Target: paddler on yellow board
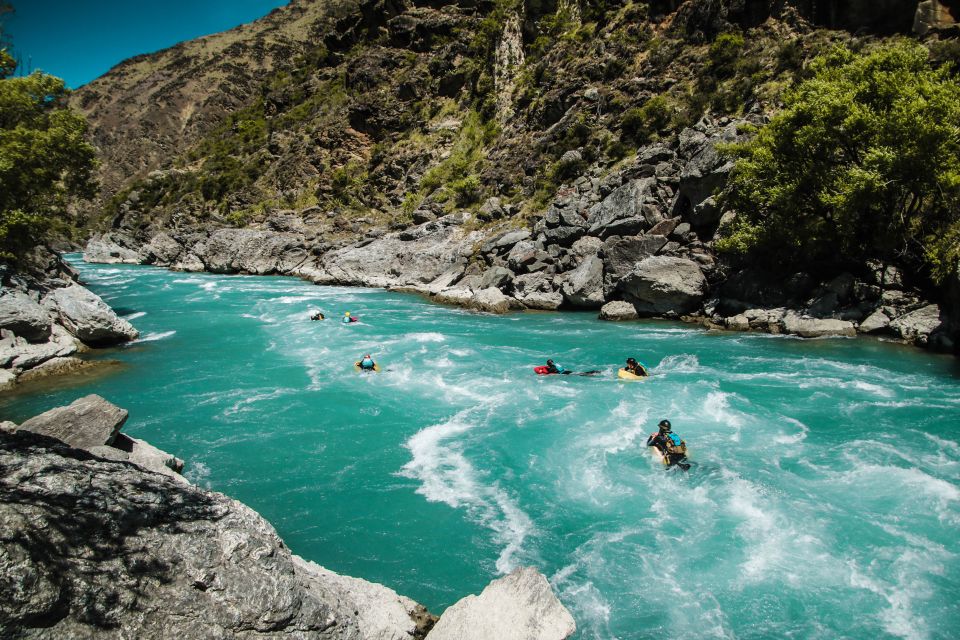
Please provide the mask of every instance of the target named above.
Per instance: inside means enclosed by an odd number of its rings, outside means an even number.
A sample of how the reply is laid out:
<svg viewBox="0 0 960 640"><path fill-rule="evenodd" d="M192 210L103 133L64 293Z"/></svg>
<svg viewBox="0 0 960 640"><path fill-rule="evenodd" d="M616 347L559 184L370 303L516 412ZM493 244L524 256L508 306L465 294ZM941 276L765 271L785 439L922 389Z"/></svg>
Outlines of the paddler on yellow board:
<svg viewBox="0 0 960 640"><path fill-rule="evenodd" d="M649 374L645 366L634 358L631 357L626 360L625 370L630 373L639 377L647 377Z"/></svg>
<svg viewBox="0 0 960 640"><path fill-rule="evenodd" d="M676 434L672 433L672 426L670 420L664 419L658 423L658 433L650 435L646 443L648 447L656 447L663 459L664 464L669 467L677 466L685 471L690 469L690 465L687 461L687 450L685 442Z"/></svg>

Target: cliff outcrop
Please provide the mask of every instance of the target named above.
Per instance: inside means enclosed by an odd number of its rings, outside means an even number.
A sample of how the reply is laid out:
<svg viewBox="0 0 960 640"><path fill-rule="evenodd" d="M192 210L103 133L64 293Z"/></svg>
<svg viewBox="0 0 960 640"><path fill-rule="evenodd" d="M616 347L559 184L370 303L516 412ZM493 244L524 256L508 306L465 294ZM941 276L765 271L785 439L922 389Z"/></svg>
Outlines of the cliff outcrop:
<svg viewBox="0 0 960 640"><path fill-rule="evenodd" d="M76 272L53 253L43 248L37 248L18 271L8 267L0 273L0 390L12 387L16 382L78 370L93 365L75 356L91 348L114 345L137 338L138 332L130 323L120 317L97 296L78 283Z"/></svg>

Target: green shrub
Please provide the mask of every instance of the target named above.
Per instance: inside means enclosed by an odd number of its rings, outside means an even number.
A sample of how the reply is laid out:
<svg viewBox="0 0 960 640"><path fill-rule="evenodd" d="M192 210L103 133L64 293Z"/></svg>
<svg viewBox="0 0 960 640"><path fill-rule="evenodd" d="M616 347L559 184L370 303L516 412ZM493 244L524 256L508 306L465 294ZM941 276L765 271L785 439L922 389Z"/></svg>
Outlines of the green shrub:
<svg viewBox="0 0 960 640"><path fill-rule="evenodd" d="M639 143L644 143L649 141L660 131L669 126L674 114L674 106L666 95L661 95L650 99L641 107L628 110L623 116L621 126L624 136Z"/></svg>
<svg viewBox="0 0 960 640"><path fill-rule="evenodd" d="M816 260L867 259L893 260L929 269L935 281L941 281L956 269L957 239L960 233L960 87L945 68L932 69L925 47L908 41L898 41L859 55L841 46L812 62L812 77L784 95L785 107L752 141L731 147L726 151L738 158L730 183L728 204L741 213L718 246L721 250L759 255L773 265L809 263Z"/></svg>
<svg viewBox="0 0 960 640"><path fill-rule="evenodd" d="M745 43L743 36L736 33L724 33L717 36L709 50L709 71L719 78L729 77L734 74L735 66L742 53Z"/></svg>

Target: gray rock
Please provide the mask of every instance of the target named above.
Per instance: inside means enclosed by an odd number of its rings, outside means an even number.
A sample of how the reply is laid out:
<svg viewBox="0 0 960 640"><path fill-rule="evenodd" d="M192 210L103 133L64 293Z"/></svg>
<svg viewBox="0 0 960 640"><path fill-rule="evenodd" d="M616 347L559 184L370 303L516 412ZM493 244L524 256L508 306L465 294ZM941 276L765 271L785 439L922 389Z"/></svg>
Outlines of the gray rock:
<svg viewBox="0 0 960 640"><path fill-rule="evenodd" d="M882 310L876 310L859 324L859 331L865 334L882 332L889 327L891 320Z"/></svg>
<svg viewBox="0 0 960 640"><path fill-rule="evenodd" d="M303 237L296 234L282 233L253 229L220 229L212 232L206 241L200 242L191 247L191 251L203 262L206 271L217 273L229 273L242 272L262 275L288 272L307 259L309 255L304 245Z"/></svg>
<svg viewBox="0 0 960 640"><path fill-rule="evenodd" d="M556 310L563 302L563 295L556 291L550 278L542 272L519 275L514 280L514 297L525 307L529 309L548 310Z"/></svg>
<svg viewBox="0 0 960 640"><path fill-rule="evenodd" d="M428 640L562 640L572 635L576 630L574 619L552 592L545 577L532 567L518 569L508 576L491 582L479 596L467 596L447 609L428 636Z"/></svg>
<svg viewBox="0 0 960 640"><path fill-rule="evenodd" d="M46 341L49 337L51 329L51 321L46 311L29 295L20 291L4 287L0 292L0 329L6 329L32 342Z"/></svg>
<svg viewBox="0 0 960 640"><path fill-rule="evenodd" d="M132 241L117 234L94 235L88 242L84 250L84 262L114 264L118 263L137 264L141 262L139 253L131 247Z"/></svg>
<svg viewBox="0 0 960 640"><path fill-rule="evenodd" d="M599 319L610 321L622 321L637 320L639 316L633 304L622 301L613 301L604 304L600 311Z"/></svg>
<svg viewBox="0 0 960 640"><path fill-rule="evenodd" d="M432 211L425 209L418 209L412 213L412 219L413 223L418 225L433 221L437 219L437 216Z"/></svg>
<svg viewBox="0 0 960 640"><path fill-rule="evenodd" d="M603 262L596 256L588 256L582 264L573 271L564 275L560 289L563 296L572 306L583 308L600 308L604 301L603 274Z"/></svg>
<svg viewBox="0 0 960 640"><path fill-rule="evenodd" d="M94 345L114 344L136 338L140 333L128 322L120 318L96 295L79 285L75 284L67 287L55 289L44 298L43 305L56 312L61 323L75 336L87 344Z"/></svg>
<svg viewBox="0 0 960 640"><path fill-rule="evenodd" d="M723 323L727 329L734 331L748 331L751 327L749 318L743 314L738 314L738 315L726 318Z"/></svg>
<svg viewBox="0 0 960 640"><path fill-rule="evenodd" d="M656 178L642 178L628 182L616 189L600 202L591 208L587 219L590 234L604 238L613 235L636 235L662 220L655 194Z"/></svg>
<svg viewBox="0 0 960 640"><path fill-rule="evenodd" d="M0 369L0 391L11 389L15 386L17 378L17 374L8 369Z"/></svg>
<svg viewBox="0 0 960 640"><path fill-rule="evenodd" d="M689 219L691 224L696 227L701 227L710 225L720 220L721 212L716 200L712 195L694 206Z"/></svg>
<svg viewBox="0 0 960 640"><path fill-rule="evenodd" d="M664 220L656 224L646 232L646 235L656 236L654 235L667 236L673 233L676 228L680 223L681 219L678 217Z"/></svg>
<svg viewBox="0 0 960 640"><path fill-rule="evenodd" d="M621 237L615 236L610 238L604 243L601 253L604 261L607 287L613 288L620 280L634 269L638 263L656 254L667 242L666 237L657 235Z"/></svg>
<svg viewBox="0 0 960 640"><path fill-rule="evenodd" d="M142 258L145 263L161 266L171 266L177 262L183 250L183 246L176 240L165 232L160 232L151 238L151 240L141 248L141 252Z"/></svg>
<svg viewBox="0 0 960 640"><path fill-rule="evenodd" d="M894 319L890 324L890 328L903 339L919 345L926 345L931 335L940 329L944 323L941 319L941 314L939 305L931 304Z"/></svg>
<svg viewBox="0 0 960 640"><path fill-rule="evenodd" d="M586 236L576 241L571 247L570 250L577 260L582 261L584 258L597 255L604 245L603 241L598 238L591 236Z"/></svg>
<svg viewBox="0 0 960 640"><path fill-rule="evenodd" d="M502 291L508 291L512 289L514 276L513 272L506 268L497 266L486 270L481 277L480 287L484 289L492 287L499 289Z"/></svg>
<svg viewBox="0 0 960 640"><path fill-rule="evenodd" d="M852 322L832 319L822 319L803 317L791 311L785 314L782 323L784 332L808 338L839 336L851 337L856 335L856 328Z"/></svg>
<svg viewBox="0 0 960 640"><path fill-rule="evenodd" d="M503 250L507 250L522 241L529 239L531 234L528 230L518 230L505 233L501 235L497 236L485 243L481 250L484 253L499 252Z"/></svg>
<svg viewBox="0 0 960 640"><path fill-rule="evenodd" d="M733 166L733 160L721 156L717 151L717 144L734 141L737 137L737 126L734 122L717 135L708 136L701 132L691 129L683 130L680 135L680 156L689 158L681 172L679 188L675 213L683 215L684 210L691 211L720 189L726 182L727 176Z"/></svg>
<svg viewBox="0 0 960 640"><path fill-rule="evenodd" d="M103 638L287 638L408 640L424 634L429 617L419 605L384 587L336 575L292 555L268 522L245 506L222 495L198 489L166 476L150 473L128 463L93 459L87 454L22 431L12 435L0 433L0 540L5 540L0 562L0 620L11 637Z"/></svg>
<svg viewBox="0 0 960 640"><path fill-rule="evenodd" d="M491 287L482 289L473 295L470 301L469 306L478 310L491 313L500 314L508 312L511 306L508 298L498 289L494 287Z"/></svg>
<svg viewBox="0 0 960 640"><path fill-rule="evenodd" d="M643 260L627 275L620 281L619 288L636 304L638 312L645 315L682 314L691 312L699 306L707 291L707 283L699 266L694 262L687 259L663 256L655 256Z"/></svg>
<svg viewBox="0 0 960 640"><path fill-rule="evenodd" d="M511 269L518 272L523 268L536 262L538 258L538 251L535 243L527 240L523 240L518 242L512 247L507 255L507 262Z"/></svg>
<svg viewBox="0 0 960 640"><path fill-rule="evenodd" d="M47 342L35 344L30 343L19 337L11 341L5 340L0 342L0 366L10 366L22 370L31 369L55 358L70 356L78 350L77 340L62 327L58 325L53 325L50 338Z"/></svg>
<svg viewBox="0 0 960 640"><path fill-rule="evenodd" d="M128 416L128 412L116 406L97 395L89 395L75 401L66 407L58 407L30 419L20 425L19 429L58 439L73 447L87 449L97 446L112 444Z"/></svg>

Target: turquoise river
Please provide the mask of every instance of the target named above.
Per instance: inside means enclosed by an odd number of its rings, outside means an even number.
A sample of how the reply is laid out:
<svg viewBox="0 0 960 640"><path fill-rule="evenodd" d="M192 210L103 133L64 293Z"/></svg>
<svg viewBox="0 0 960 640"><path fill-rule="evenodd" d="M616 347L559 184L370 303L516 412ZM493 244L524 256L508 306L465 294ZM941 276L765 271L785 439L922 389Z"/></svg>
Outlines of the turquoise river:
<svg viewBox="0 0 960 640"><path fill-rule="evenodd" d="M2 418L18 420L92 392L130 410L126 431L186 460L185 474L195 483L241 500L267 517L294 552L336 571L381 582L438 612L518 565L538 566L578 622L577 638L960 638L960 370L955 359L867 339L807 341L770 335L714 333L674 322L603 323L592 313L518 313L497 317L434 305L417 297L369 289L321 287L291 278L176 273L149 267L78 264L84 280L142 332L136 343L98 355L124 363L104 374L0 396ZM689 473L665 471L649 454L644 442L662 417L688 442L695 465ZM651 366L653 376L642 383L615 380L616 367L631 354ZM573 370L601 369L600 377L533 375L548 356ZM368 351L383 366L381 374L359 374L351 364ZM337 321L346 310L362 319L351 326ZM313 309L326 311L328 321L309 321Z"/></svg>

